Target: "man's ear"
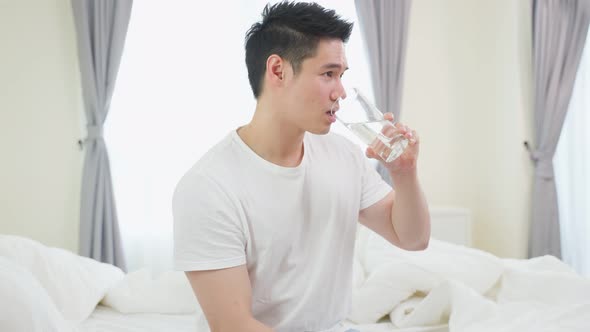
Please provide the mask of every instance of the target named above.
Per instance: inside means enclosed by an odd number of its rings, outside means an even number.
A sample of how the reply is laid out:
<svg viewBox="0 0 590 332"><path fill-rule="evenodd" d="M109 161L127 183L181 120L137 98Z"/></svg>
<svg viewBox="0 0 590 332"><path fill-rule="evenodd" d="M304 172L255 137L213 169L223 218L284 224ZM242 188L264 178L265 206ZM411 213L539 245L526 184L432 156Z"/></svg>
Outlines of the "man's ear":
<svg viewBox="0 0 590 332"><path fill-rule="evenodd" d="M266 78L268 82L274 85L282 85L284 81L285 75L285 71L287 64L285 60L276 54L272 54L267 58L266 65Z"/></svg>

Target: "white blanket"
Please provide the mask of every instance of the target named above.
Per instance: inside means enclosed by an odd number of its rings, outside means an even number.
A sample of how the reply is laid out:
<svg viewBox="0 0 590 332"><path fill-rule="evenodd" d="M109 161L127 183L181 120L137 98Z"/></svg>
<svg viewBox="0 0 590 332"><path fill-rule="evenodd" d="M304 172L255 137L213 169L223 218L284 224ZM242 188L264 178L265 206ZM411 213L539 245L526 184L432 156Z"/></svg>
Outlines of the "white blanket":
<svg viewBox="0 0 590 332"><path fill-rule="evenodd" d="M369 240L364 263L368 278L354 293L351 320L361 323L369 323L389 314L392 323L399 328L436 325L447 323L451 332L460 331L532 331L590 331L590 280L577 275L568 267L554 257L548 256L527 260L517 260L501 259L478 250L432 240L428 250L421 252L407 252L393 247L374 237Z"/></svg>
<svg viewBox="0 0 590 332"><path fill-rule="evenodd" d="M548 256L527 260L502 259L485 252L432 239L428 249L421 252L408 252L394 247L378 237L370 238L364 251L355 264L355 286L353 290L353 305L349 320L364 327L370 326L385 316L389 316L392 324L389 329L417 329L423 327L448 326L449 331L491 331L519 332L534 331L590 331L590 280L578 276L568 267L554 257ZM190 313L200 309L182 272L170 272L154 278L147 270L141 270L127 275L123 280L109 291L102 303L124 313ZM376 325L383 331L384 325Z"/></svg>
<svg viewBox="0 0 590 332"><path fill-rule="evenodd" d="M515 332L538 331L583 332L590 331L590 280L578 275L556 258L548 256L527 260L500 259L483 251L450 244L432 239L428 249L421 252L407 252L394 247L376 235L367 239L365 247L355 258L355 277L351 321L362 326L364 331L380 331L391 328L419 330L423 327L448 326L450 331L469 332L491 331ZM44 299L50 307L55 306L53 314L45 317L57 326L64 319L74 324L84 320L104 294L103 303L123 313L185 313L192 317L199 308L186 279L181 272L169 272L154 278L146 269L125 275L118 269L22 238L3 235L0 239L0 255L5 263L15 267L1 269L6 286L2 290L2 299L20 303L31 310L40 308L35 303ZM29 289L28 296L36 288L38 295L19 298L14 292ZM389 316L392 326L380 324L370 327L384 316ZM10 282L19 279L23 287L10 287ZM22 317L7 315L16 321ZM0 330L7 326L5 322L0 324Z"/></svg>

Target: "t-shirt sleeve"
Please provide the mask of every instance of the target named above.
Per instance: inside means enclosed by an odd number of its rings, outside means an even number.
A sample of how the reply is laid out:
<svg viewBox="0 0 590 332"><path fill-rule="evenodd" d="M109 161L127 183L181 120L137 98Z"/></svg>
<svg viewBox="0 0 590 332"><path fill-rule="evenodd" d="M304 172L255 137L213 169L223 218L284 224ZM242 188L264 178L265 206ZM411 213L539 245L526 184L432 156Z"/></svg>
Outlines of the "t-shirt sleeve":
<svg viewBox="0 0 590 332"><path fill-rule="evenodd" d="M392 191L392 187L383 180L375 168L375 167L366 156L364 156L361 151L360 156L362 187L362 192L360 208L362 210L376 203L383 198Z"/></svg>
<svg viewBox="0 0 590 332"><path fill-rule="evenodd" d="M238 266L246 263L245 247L247 242L235 201L213 180L202 176L194 176L190 178L185 178L178 184L174 194L172 205L174 224L174 269L182 271L211 270Z"/></svg>

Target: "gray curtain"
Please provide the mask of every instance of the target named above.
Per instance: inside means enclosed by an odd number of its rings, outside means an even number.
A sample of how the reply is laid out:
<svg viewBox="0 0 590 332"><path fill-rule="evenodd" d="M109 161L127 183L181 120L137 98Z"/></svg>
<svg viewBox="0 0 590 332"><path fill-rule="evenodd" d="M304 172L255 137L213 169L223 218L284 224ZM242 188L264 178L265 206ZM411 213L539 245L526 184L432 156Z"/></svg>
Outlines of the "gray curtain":
<svg viewBox="0 0 590 332"><path fill-rule="evenodd" d="M359 26L367 47L370 66L372 83L374 88L376 105L381 111L394 113L396 121L399 121L402 95L403 79L406 51L410 6L410 0L355 0L355 4L359 21ZM389 174L385 168L379 163L377 169L385 181L392 184Z"/></svg>
<svg viewBox="0 0 590 332"><path fill-rule="evenodd" d="M548 254L561 258L559 217L552 159L554 155L573 89L576 75L587 34L589 19L589 0L533 0L532 14L533 18L534 106L534 122L536 147L526 144L535 167L532 203L532 217L529 242L529 256L533 257Z"/></svg>
<svg viewBox="0 0 590 332"><path fill-rule="evenodd" d="M131 12L132 0L72 0L72 5L77 37L78 50L84 108L87 122L87 136L83 143L85 154L81 192L80 223L80 237L79 241L80 254L97 260L115 265L125 270L125 263L119 230L112 185L108 155L103 135L103 125L107 116L120 62Z"/></svg>

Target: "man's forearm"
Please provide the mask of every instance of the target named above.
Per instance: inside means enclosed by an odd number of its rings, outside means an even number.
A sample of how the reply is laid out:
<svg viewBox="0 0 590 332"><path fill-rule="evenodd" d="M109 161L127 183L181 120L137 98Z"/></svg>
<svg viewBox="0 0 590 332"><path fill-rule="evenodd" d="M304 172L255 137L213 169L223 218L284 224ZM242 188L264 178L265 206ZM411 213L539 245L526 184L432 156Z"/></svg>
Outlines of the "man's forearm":
<svg viewBox="0 0 590 332"><path fill-rule="evenodd" d="M227 324L222 327L211 326L211 332L233 332L237 331L250 332L275 332L271 328L265 325L252 317L246 320L242 320L233 325L229 325Z"/></svg>
<svg viewBox="0 0 590 332"><path fill-rule="evenodd" d="M240 331L251 332L273 332L273 329L265 325L259 321L253 318L249 321L248 329L240 329Z"/></svg>
<svg viewBox="0 0 590 332"><path fill-rule="evenodd" d="M404 249L411 250L421 250L426 248L428 244L430 236L430 217L427 202L424 194L419 183L416 171L400 175L390 174L395 186L395 202L392 208L392 222L396 233Z"/></svg>

